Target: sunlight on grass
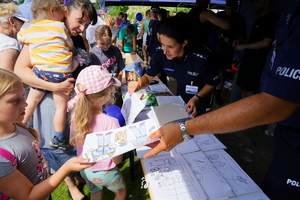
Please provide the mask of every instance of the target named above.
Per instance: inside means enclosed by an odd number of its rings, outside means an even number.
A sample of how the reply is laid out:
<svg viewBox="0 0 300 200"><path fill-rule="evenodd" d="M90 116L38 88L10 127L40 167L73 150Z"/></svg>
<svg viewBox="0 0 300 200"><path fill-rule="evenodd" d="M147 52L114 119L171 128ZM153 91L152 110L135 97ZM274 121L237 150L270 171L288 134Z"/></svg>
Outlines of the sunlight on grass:
<svg viewBox="0 0 300 200"><path fill-rule="evenodd" d="M150 200L149 194L147 189L141 189L142 183L143 173L141 165L140 160L135 157L134 166L134 179L133 181L131 180L130 167L129 159L128 158L124 164L122 164L118 165L125 179L127 187L127 192L126 199L133 200ZM52 199L55 200L70 200L70 199L67 192L69 190L64 182L60 184L60 185L52 194ZM104 191L103 200L113 200L114 198L114 193L113 193L105 188L104 187ZM85 185L83 190L85 195L89 197L89 191L86 185Z"/></svg>

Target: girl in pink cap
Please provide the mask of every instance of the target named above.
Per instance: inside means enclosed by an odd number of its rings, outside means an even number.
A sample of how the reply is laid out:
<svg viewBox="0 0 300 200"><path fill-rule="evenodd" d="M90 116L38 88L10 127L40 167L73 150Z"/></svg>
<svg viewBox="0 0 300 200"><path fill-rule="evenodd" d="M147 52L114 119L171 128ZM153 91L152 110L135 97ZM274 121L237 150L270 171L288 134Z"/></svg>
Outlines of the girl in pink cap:
<svg viewBox="0 0 300 200"><path fill-rule="evenodd" d="M104 131L119 128L120 126L117 119L107 115L103 111L103 106L114 101L113 96L114 98L115 87L120 87L121 83L117 78L113 78L111 74L104 68L97 65L93 65L82 70L78 76L75 85L75 97L69 101L68 108L71 109L71 123L70 144L77 147L77 156L82 157L83 146L86 135L90 133ZM103 186L115 193L115 200L123 200L126 196L126 187L124 178L116 165L122 161L123 154L116 157L98 162L93 166L81 172L81 176L85 179L91 194L91 199L102 199L102 192ZM110 141L110 132L98 135L98 150L93 152L93 157L98 157L108 155L115 151L105 142Z"/></svg>

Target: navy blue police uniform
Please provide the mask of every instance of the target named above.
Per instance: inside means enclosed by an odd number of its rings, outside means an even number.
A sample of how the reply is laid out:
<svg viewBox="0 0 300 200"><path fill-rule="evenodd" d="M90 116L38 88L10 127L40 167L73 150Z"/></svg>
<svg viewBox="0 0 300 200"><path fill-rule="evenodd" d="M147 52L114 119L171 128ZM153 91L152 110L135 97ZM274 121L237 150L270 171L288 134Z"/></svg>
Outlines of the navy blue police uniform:
<svg viewBox="0 0 300 200"><path fill-rule="evenodd" d="M292 1L286 6L286 10L280 20L277 29L272 49L268 56L268 60L266 64L262 75L261 82L262 86L261 91L280 98L300 104L300 58L299 54L300 48L300 1ZM274 132L275 142L275 147L273 157L267 174L262 184L263 191L268 195L270 199L287 199L292 200L300 199L300 108L298 108L291 116L284 120L279 122Z"/></svg>
<svg viewBox="0 0 300 200"><path fill-rule="evenodd" d="M213 61L211 52L208 48L201 44L196 50L186 50L184 55L180 60L176 59L168 60L164 54L161 45L157 47L156 52L153 56L149 67L146 72L147 75L154 77L162 70L166 71L167 76L171 77L177 80L177 95L180 95L186 103L195 95L186 93L186 85L191 85L199 87L197 93L203 88L205 84L213 86L217 86L220 81L218 74L218 70ZM197 105L197 115L202 114L206 112L211 110L213 95L213 91L211 93L205 96Z"/></svg>

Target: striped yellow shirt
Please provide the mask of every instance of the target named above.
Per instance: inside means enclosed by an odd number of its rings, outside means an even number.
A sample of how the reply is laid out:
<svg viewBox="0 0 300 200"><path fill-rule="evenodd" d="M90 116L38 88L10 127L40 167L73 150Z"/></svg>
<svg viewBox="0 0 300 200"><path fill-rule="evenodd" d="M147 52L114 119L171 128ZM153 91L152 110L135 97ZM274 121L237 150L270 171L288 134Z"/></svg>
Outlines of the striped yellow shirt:
<svg viewBox="0 0 300 200"><path fill-rule="evenodd" d="M77 62L73 62L73 55L71 51L73 44L72 40L64 23L56 21L48 20L36 20L29 22L25 22L18 34L18 39L21 44L29 44L30 59L32 66L36 67L43 70L48 71L65 73L74 71L78 65Z"/></svg>

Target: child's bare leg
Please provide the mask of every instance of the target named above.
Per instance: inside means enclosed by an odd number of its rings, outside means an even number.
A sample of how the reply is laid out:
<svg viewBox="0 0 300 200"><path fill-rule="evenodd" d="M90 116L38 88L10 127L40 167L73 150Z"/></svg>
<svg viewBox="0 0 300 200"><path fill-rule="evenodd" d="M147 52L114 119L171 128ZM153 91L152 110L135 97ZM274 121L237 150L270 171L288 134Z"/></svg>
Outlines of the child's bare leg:
<svg viewBox="0 0 300 200"><path fill-rule="evenodd" d="M59 93L53 93L53 97L55 104L56 109L54 117L54 123L55 131L58 132L63 132L65 128L66 118L67 107L67 103L69 99L69 97L68 95L64 95Z"/></svg>
<svg viewBox="0 0 300 200"><path fill-rule="evenodd" d="M58 148L64 150L68 149L69 145L68 146L69 142L65 139L67 138L64 132L66 120L67 102L69 97L68 95L64 95L57 93L53 93L53 96L55 104L56 109L54 117L54 125L55 131L54 136L50 142L49 143L50 146L54 148Z"/></svg>
<svg viewBox="0 0 300 200"><path fill-rule="evenodd" d="M90 193L91 195L91 199L89 200L102 200L103 190L99 191L101 192L95 193Z"/></svg>
<svg viewBox="0 0 300 200"><path fill-rule="evenodd" d="M115 192L115 196L114 200L124 200L126 196L127 188L125 187L124 189L120 190L117 192Z"/></svg>
<svg viewBox="0 0 300 200"><path fill-rule="evenodd" d="M123 154L120 155L112 158L113 162L117 165L121 163L123 158Z"/></svg>
<svg viewBox="0 0 300 200"><path fill-rule="evenodd" d="M30 90L26 101L28 105L26 108L26 110L24 118L22 122L27 124L33 114L36 107L44 96L45 94L45 93L38 90L34 89L31 88Z"/></svg>

